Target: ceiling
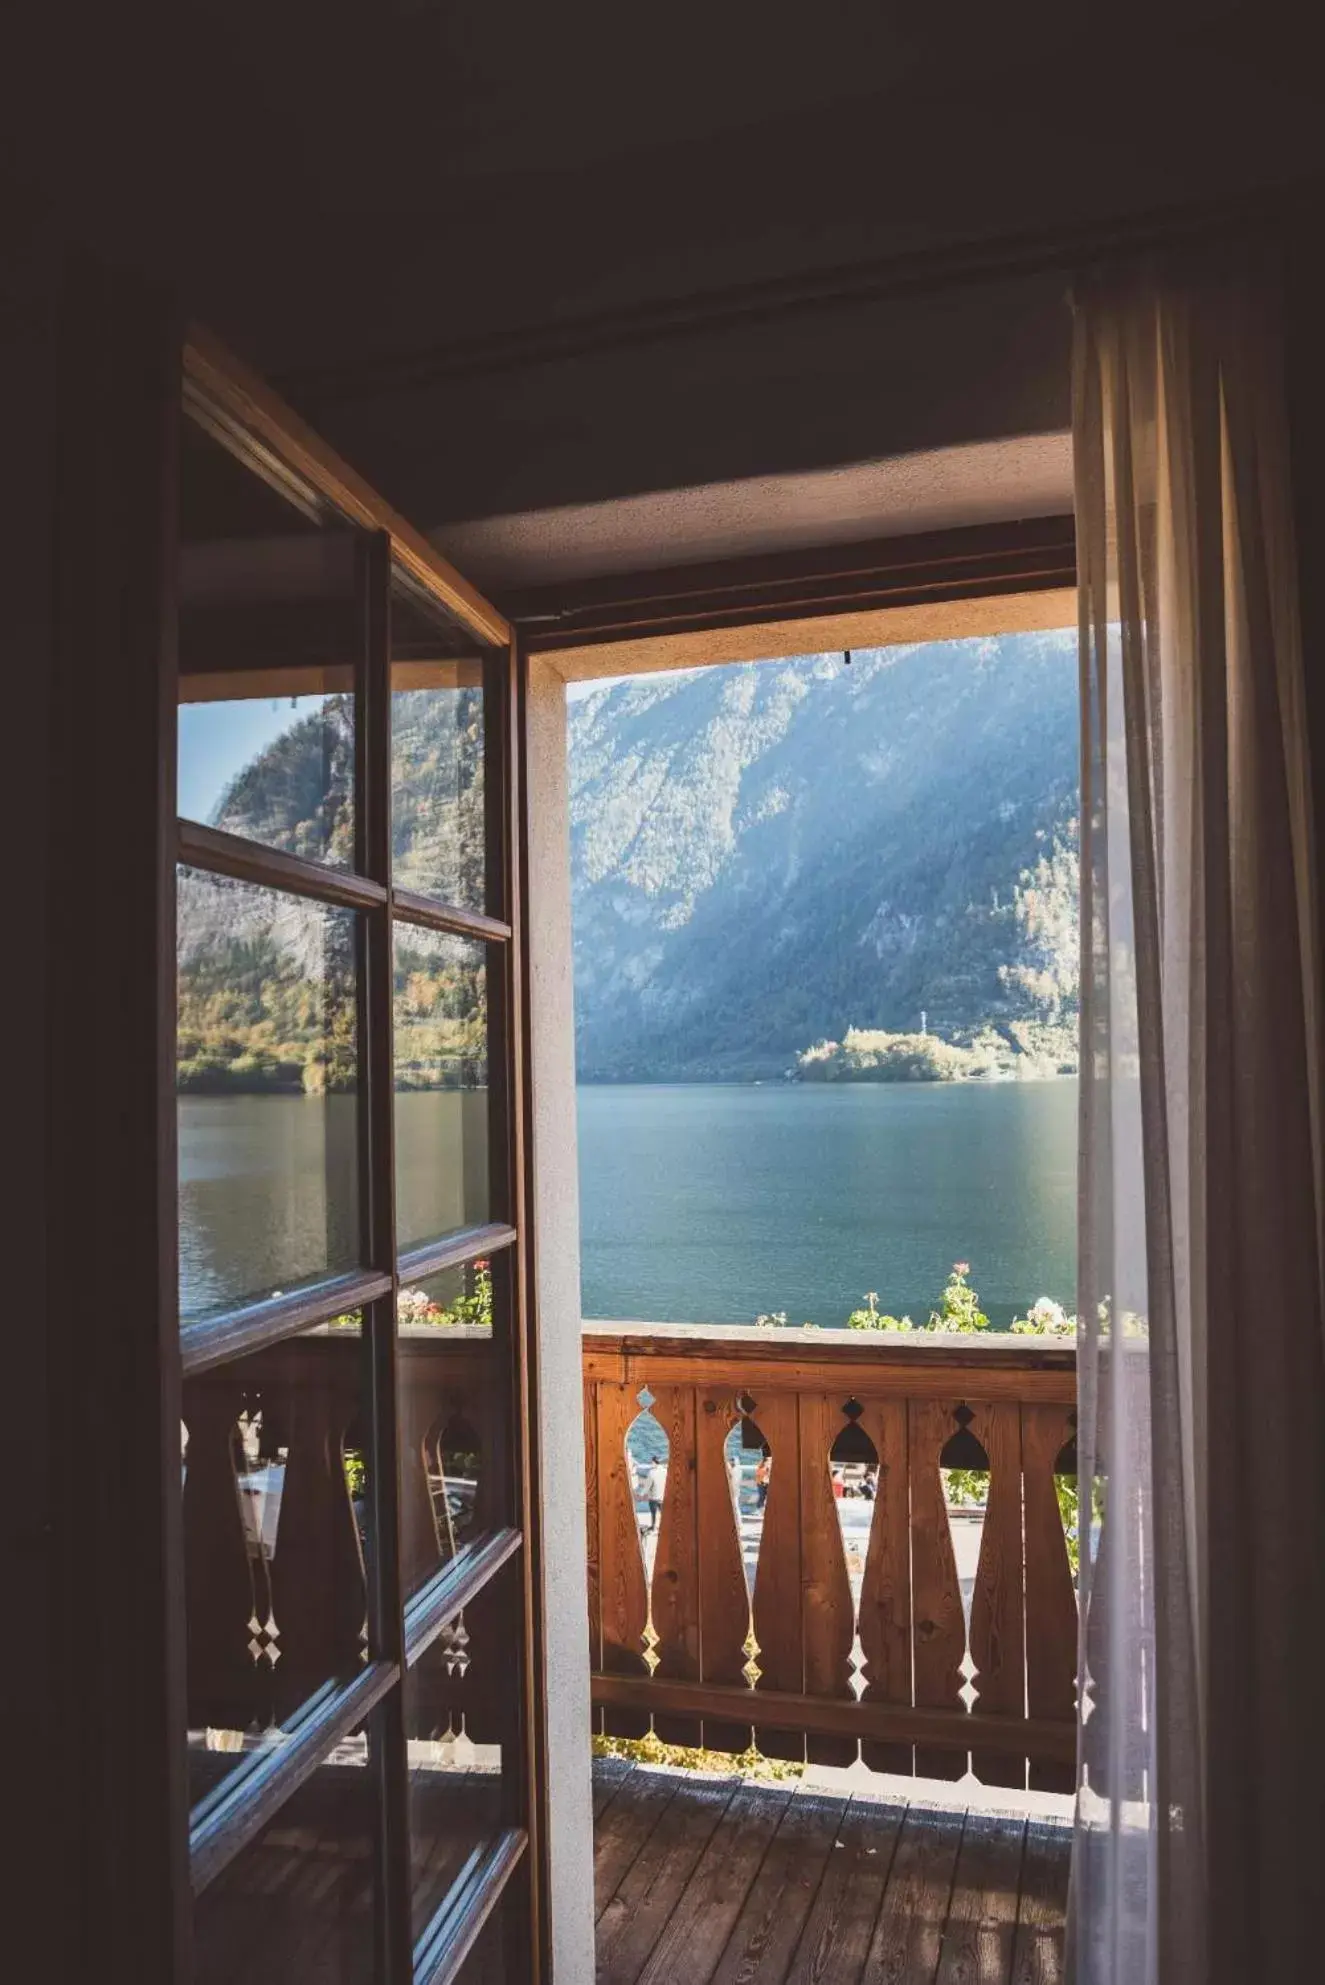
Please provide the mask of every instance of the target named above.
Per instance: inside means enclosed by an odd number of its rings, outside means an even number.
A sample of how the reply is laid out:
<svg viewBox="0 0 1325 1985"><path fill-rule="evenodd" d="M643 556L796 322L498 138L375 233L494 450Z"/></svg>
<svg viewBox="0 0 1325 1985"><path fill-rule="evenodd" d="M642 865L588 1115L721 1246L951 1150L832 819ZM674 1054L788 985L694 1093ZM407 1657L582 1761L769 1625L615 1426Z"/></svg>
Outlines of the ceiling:
<svg viewBox="0 0 1325 1985"><path fill-rule="evenodd" d="M516 323L538 324L621 300L740 280L1177 199L1304 170L1322 155L1309 22L1249 0L1113 0L1106 18L1050 0L1023 0L1011 11L959 4L903 7L874 0L766 0L759 7L681 0L649 13L600 0L300 0L138 5L79 10L76 41L65 9L31 9L29 65L16 38L7 49L2 137L21 176L58 194L87 227L172 261L213 316L225 315L268 370L302 371L430 346Z"/></svg>
<svg viewBox="0 0 1325 1985"><path fill-rule="evenodd" d="M1071 439L1065 432L924 452L796 475L758 477L534 512L526 512L440 527L432 533L439 549L475 583L499 597L511 590L621 572L644 571L734 557L841 544L1008 520L1069 514L1073 506Z"/></svg>
<svg viewBox="0 0 1325 1985"><path fill-rule="evenodd" d="M1013 308L974 292L946 303L938 337L917 312L889 351L893 309L782 312L735 307L747 286L785 283L1281 182L1325 164L1310 22L1251 0L1112 0L1108 13L1030 0L1009 9L873 0L766 0L759 7L686 0L648 11L602 0L285 0L129 1L110 9L30 9L0 71L0 154L38 216L54 205L72 231L159 272L393 498L427 526L562 507L1062 428L1065 400L1062 286Z"/></svg>

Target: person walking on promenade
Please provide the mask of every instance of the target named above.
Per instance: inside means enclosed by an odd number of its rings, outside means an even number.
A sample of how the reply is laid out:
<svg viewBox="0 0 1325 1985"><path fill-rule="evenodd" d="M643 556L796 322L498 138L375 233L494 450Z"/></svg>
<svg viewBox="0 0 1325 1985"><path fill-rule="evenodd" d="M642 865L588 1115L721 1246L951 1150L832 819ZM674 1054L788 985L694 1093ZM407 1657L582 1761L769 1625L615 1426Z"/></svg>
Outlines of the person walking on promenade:
<svg viewBox="0 0 1325 1985"><path fill-rule="evenodd" d="M771 1475L771 1457L764 1453L757 1464L754 1476L757 1510L762 1511L766 1505Z"/></svg>
<svg viewBox="0 0 1325 1985"><path fill-rule="evenodd" d="M651 1534L657 1531L666 1488L667 1463L658 1459L650 1465L645 1478L645 1494L649 1505Z"/></svg>

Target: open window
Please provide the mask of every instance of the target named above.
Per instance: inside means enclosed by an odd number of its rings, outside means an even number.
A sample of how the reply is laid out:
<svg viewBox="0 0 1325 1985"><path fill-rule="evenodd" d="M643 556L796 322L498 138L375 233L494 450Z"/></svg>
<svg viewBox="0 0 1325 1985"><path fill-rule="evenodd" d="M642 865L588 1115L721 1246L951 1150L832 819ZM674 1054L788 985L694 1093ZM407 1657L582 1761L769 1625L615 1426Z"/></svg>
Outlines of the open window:
<svg viewBox="0 0 1325 1985"><path fill-rule="evenodd" d="M259 1964L283 1979L426 1981L535 1975L538 1814L525 1249L513 659L506 623L264 390L199 333L186 347L178 494L178 809L175 923L182 1542L176 1573L183 1617L193 1976L222 1985Z"/></svg>

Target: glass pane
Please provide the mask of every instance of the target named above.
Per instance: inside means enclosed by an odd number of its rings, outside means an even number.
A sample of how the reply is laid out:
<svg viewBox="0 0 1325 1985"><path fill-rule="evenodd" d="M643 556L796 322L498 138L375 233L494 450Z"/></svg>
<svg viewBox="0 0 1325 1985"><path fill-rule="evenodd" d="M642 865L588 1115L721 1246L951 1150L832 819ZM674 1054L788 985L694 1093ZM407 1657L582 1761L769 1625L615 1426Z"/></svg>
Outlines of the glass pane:
<svg viewBox="0 0 1325 1985"><path fill-rule="evenodd" d="M515 1637L518 1561L509 1562L407 1670L404 1703L408 1757L414 1937L419 1938L455 1883L469 1873L481 1850L509 1823L511 1789L504 1776L514 1772L518 1663Z"/></svg>
<svg viewBox="0 0 1325 1985"><path fill-rule="evenodd" d="M517 1975L507 1963L507 1947L512 1928L507 1922L508 1902L513 1890L508 1883L456 1977L455 1985L507 1985ZM517 1883L521 1881L523 1870L517 1868L511 1880Z"/></svg>
<svg viewBox="0 0 1325 1985"><path fill-rule="evenodd" d="M360 644L353 533L304 516L187 420L183 430L179 596L180 703L177 806L180 814L296 855L345 868L354 863L355 654Z"/></svg>
<svg viewBox="0 0 1325 1985"><path fill-rule="evenodd" d="M251 1985L256 1977L292 1985L357 1985L374 1977L375 1843L379 1822L375 1771L368 1769L368 1739L362 1732L344 1742L292 1796L262 1831L204 1891L194 1904L194 1975L199 1985Z"/></svg>
<svg viewBox="0 0 1325 1985"><path fill-rule="evenodd" d="M183 1512L187 1646L189 1772L193 1802L205 1802L223 1781L288 1740L307 1706L328 1685L353 1680L367 1657L365 1567L368 1535L368 1418L360 1315L352 1314L185 1381L183 1397Z"/></svg>
<svg viewBox="0 0 1325 1985"><path fill-rule="evenodd" d="M398 1241L402 1250L490 1218L489 1178L487 946L477 941L397 922L394 932L394 976L396 1191Z"/></svg>
<svg viewBox="0 0 1325 1985"><path fill-rule="evenodd" d="M398 583L392 602L393 878L398 886L480 912L487 907L485 878L483 662L470 637Z"/></svg>
<svg viewBox="0 0 1325 1985"><path fill-rule="evenodd" d="M493 1337L494 1309L505 1308L510 1261L504 1253L491 1262L482 1260L401 1289L398 1299L401 1451L401 1525L404 1581L407 1594L413 1593L446 1564L471 1536L509 1521L505 1484L504 1398Z"/></svg>
<svg viewBox="0 0 1325 1985"><path fill-rule="evenodd" d="M182 867L177 874L178 1102L181 1319L186 1321L359 1265L355 913L198 870Z"/></svg>

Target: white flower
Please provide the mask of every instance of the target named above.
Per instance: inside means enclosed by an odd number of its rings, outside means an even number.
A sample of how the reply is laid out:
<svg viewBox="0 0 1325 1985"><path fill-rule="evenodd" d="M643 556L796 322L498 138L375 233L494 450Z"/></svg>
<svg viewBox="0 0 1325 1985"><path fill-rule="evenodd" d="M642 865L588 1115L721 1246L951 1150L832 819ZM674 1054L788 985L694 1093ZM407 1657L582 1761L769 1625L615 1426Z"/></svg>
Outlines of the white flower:
<svg viewBox="0 0 1325 1985"><path fill-rule="evenodd" d="M414 1322L425 1321L435 1314L436 1307L422 1289L415 1288L407 1288L400 1291L398 1297L398 1314L401 1319Z"/></svg>

